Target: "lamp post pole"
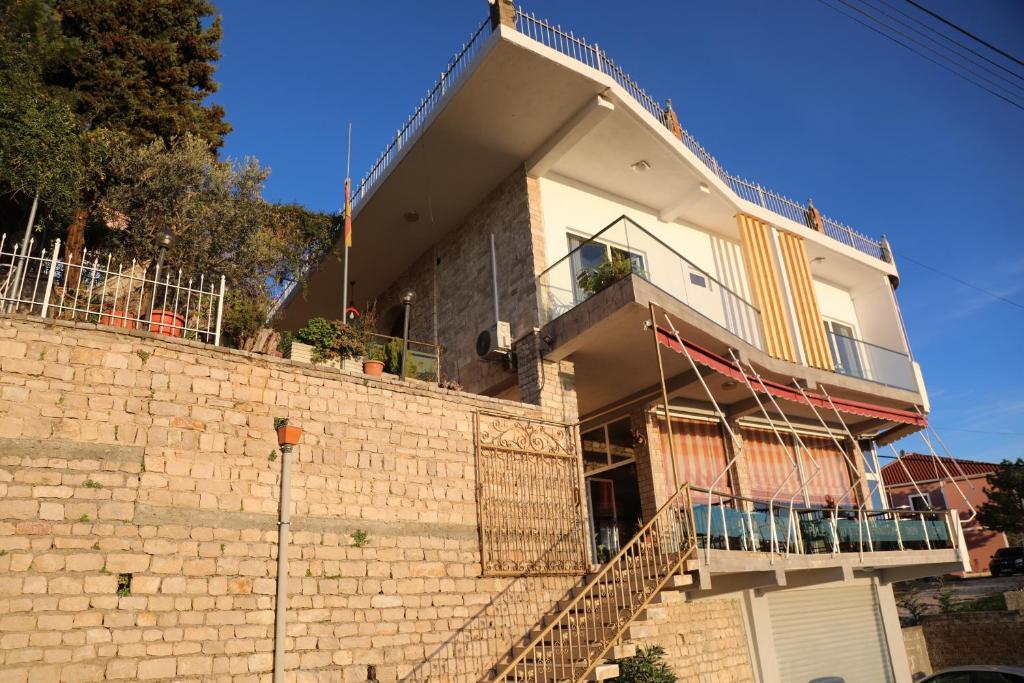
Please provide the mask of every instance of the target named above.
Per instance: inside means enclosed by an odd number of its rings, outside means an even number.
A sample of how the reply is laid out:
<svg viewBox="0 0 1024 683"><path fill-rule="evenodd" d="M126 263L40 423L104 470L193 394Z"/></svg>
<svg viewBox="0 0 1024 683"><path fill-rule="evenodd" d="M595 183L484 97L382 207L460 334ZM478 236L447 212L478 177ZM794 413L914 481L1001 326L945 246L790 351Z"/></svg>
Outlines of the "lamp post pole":
<svg viewBox="0 0 1024 683"><path fill-rule="evenodd" d="M403 349L402 354L400 376L402 380L406 379L407 358L408 354L409 327L411 307L416 295L414 290L407 289L402 292L401 299L404 310L403 341Z"/></svg>

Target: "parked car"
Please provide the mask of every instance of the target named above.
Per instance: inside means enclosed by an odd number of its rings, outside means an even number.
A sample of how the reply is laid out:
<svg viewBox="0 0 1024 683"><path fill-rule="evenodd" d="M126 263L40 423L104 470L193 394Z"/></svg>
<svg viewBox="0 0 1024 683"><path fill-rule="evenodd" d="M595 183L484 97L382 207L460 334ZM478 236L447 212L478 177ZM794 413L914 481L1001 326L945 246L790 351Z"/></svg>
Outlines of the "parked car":
<svg viewBox="0 0 1024 683"><path fill-rule="evenodd" d="M1024 683L1024 669L1015 667L979 665L950 668L937 673L929 677L917 679L917 683Z"/></svg>
<svg viewBox="0 0 1024 683"><path fill-rule="evenodd" d="M1024 572L1024 547L1008 547L998 549L990 561L989 566L990 572L993 577L998 577L1004 574L1011 574L1017 572Z"/></svg>

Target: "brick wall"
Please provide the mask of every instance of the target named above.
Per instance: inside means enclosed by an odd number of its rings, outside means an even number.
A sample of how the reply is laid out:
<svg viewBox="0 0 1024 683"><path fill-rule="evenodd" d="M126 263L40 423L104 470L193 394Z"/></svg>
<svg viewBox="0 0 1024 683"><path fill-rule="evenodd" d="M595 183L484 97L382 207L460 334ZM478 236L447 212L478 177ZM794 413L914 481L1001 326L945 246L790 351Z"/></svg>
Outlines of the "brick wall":
<svg viewBox="0 0 1024 683"><path fill-rule="evenodd" d="M479 672L572 586L574 578L501 580L480 576L474 485L473 414L479 407L515 415L559 418L538 408L442 390L422 383L379 380L238 352L99 329L3 318L0 331L0 681L193 680L257 681L271 670L280 459L273 427L273 417L287 417L306 431L294 453L287 667L310 680L476 680ZM366 531L369 544L355 548L351 534Z"/></svg>
<svg viewBox="0 0 1024 683"><path fill-rule="evenodd" d="M480 361L475 350L476 335L494 323L490 242L490 234L494 233L497 258L500 313L503 320L510 322L513 340L529 333L538 322L535 274L536 265L543 262L542 239L537 181L528 178L521 166L500 184L446 237L424 254L376 300L385 332L391 331L391 323L399 317L399 293L409 286L418 293L410 321L410 337L417 340L436 342L444 346L443 371L447 377L458 380L468 392L480 392L498 387L516 387L515 375L499 364Z"/></svg>
<svg viewBox="0 0 1024 683"><path fill-rule="evenodd" d="M979 663L997 665L1024 666L1024 650L1021 646L1024 641L1024 613L1013 611L992 611L990 612L960 613L953 615L931 615L923 618L921 624L927 644L927 649L932 667L936 670L956 666Z"/></svg>
<svg viewBox="0 0 1024 683"><path fill-rule="evenodd" d="M691 602L673 602L654 612L665 612L647 622L654 632L651 636L631 641L640 646L661 645L666 651L666 660L682 681L693 681L701 683L735 683L754 681L739 599L710 599Z"/></svg>

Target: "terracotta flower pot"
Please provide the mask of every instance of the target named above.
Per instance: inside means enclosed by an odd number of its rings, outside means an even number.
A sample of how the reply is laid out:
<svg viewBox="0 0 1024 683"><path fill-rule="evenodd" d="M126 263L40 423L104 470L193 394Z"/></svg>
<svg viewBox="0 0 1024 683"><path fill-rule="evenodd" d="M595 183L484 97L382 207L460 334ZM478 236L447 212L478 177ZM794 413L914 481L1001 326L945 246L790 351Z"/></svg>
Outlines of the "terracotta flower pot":
<svg viewBox="0 0 1024 683"><path fill-rule="evenodd" d="M138 326L138 321L134 319L132 315L126 311L116 310L108 310L101 315L99 319L99 324L114 327L129 329L136 329Z"/></svg>
<svg viewBox="0 0 1024 683"><path fill-rule="evenodd" d="M301 427L289 425L283 425L277 428L278 439L279 445L296 445L300 441L303 431Z"/></svg>
<svg viewBox="0 0 1024 683"><path fill-rule="evenodd" d="M384 362L377 360L367 360L363 362L363 373L374 377L381 377L384 369Z"/></svg>
<svg viewBox="0 0 1024 683"><path fill-rule="evenodd" d="M180 315L172 311L161 309L156 309L151 313L148 329L150 332L175 337L180 337L184 329L184 318Z"/></svg>

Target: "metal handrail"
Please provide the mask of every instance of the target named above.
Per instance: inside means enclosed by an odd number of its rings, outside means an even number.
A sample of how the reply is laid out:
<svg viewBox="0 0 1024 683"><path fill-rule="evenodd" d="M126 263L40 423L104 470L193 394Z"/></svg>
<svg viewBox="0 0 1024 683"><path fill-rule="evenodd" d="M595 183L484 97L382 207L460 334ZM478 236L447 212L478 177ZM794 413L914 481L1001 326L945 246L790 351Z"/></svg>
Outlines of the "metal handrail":
<svg viewBox="0 0 1024 683"><path fill-rule="evenodd" d="M683 566L696 547L696 534L692 521L692 503L689 484L685 482L619 552L601 568L522 650L494 676L492 680L522 682L541 680L582 680L599 665L639 613Z"/></svg>
<svg viewBox="0 0 1024 683"><path fill-rule="evenodd" d="M695 269L720 288L739 300L760 315L760 308L745 299L702 268L678 252L658 237L637 223L627 215L623 214L596 233L571 250L564 256L543 271L537 276L538 280L547 274L553 269L568 260L585 246L593 243L603 234L623 221L628 223L652 239L669 252Z"/></svg>
<svg viewBox="0 0 1024 683"><path fill-rule="evenodd" d="M953 521L956 510L934 511L924 511L901 509L878 509L874 510L838 507L822 507L774 506L768 501L734 494L716 489L690 486L691 493L706 494L708 502L699 505L714 506L713 498L717 496L723 519L723 531L726 531L724 509L727 503L732 503L732 508L750 517L750 509L742 510L738 503L747 503L749 507L759 506L765 508L758 513L767 513L773 537L769 552L773 555L806 554L798 536L796 544L791 545L788 530L784 552L774 539L777 518L774 510L784 510L789 512L788 526L801 515L827 516L832 528L832 554L843 554L838 535L838 521L842 519L855 520L858 524L857 553L874 552L879 542L871 537L870 520L895 521L896 541L900 551L907 550L899 521L920 521L926 549L931 550L933 541L925 521L945 521L950 549L959 550L959 541ZM752 528L742 530L745 536L749 534L752 547L757 548ZM726 550L731 550L728 533L724 533ZM709 549L711 539L710 534L704 540L705 548ZM799 537L799 524L796 524L796 532ZM713 514L709 508L708 514L709 520Z"/></svg>

